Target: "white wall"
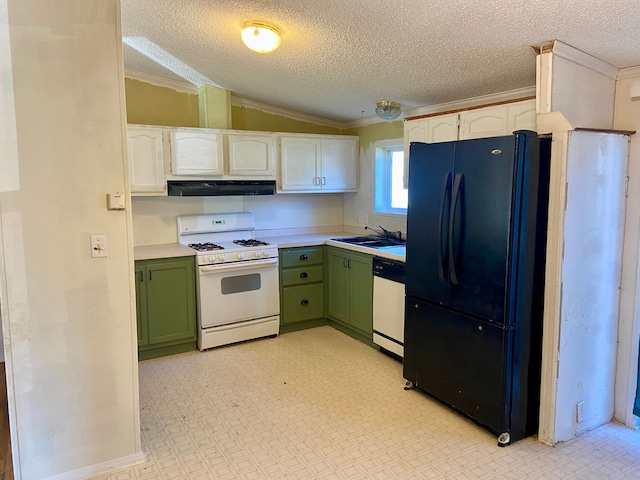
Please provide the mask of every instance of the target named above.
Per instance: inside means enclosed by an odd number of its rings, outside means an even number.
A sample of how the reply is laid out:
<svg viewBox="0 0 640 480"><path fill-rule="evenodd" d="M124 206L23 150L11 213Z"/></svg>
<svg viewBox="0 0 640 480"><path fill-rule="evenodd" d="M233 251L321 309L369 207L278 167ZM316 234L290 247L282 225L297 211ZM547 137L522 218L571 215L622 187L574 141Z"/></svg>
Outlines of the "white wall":
<svg viewBox="0 0 640 480"><path fill-rule="evenodd" d="M610 421L613 414L620 285L625 212L625 192L628 136L602 133L572 131L567 134L567 186L564 227L564 254L562 259L560 327L554 441L563 441ZM583 402L584 419L578 421L576 417L576 404Z"/></svg>
<svg viewBox="0 0 640 480"><path fill-rule="evenodd" d="M406 215L379 214L374 212L375 170L375 154L376 146L403 145L403 137L395 140L383 140L366 144L361 140L359 156L359 189L357 193L344 193L344 224L355 228L362 229L362 233L372 233L363 231L366 225L376 228L380 225L389 230L394 231L401 230L404 234L406 230Z"/></svg>
<svg viewBox="0 0 640 480"><path fill-rule="evenodd" d="M635 396L638 376L638 347L640 339L640 304L636 301L640 296L640 274L639 263L640 241L640 137L636 134L631 136L629 160L629 179L627 205L625 240L624 246L619 326L614 418L630 427L635 427L638 423L638 418L633 416L632 407ZM640 82L640 67L621 70L616 90L614 129L640 131L640 99L632 100L630 96L631 86L634 82Z"/></svg>
<svg viewBox="0 0 640 480"><path fill-rule="evenodd" d="M343 194L279 194L272 196L190 197L132 197L134 245L147 245L177 242L176 216L208 213L237 212L253 212L257 230L307 229L312 230L319 228L336 226L339 231L343 224Z"/></svg>
<svg viewBox="0 0 640 480"><path fill-rule="evenodd" d="M3 130L0 199L0 291L5 342L11 436L16 479L67 478L86 476L142 459L140 449L132 247L129 211L106 211L106 192L124 191L127 185L124 140L124 101L119 0L1 0L0 30L6 35L8 10L11 51L2 43L2 104L4 116L15 107L15 116L3 119L13 127ZM109 257L91 259L89 234L106 234ZM5 80L12 79L13 92Z"/></svg>

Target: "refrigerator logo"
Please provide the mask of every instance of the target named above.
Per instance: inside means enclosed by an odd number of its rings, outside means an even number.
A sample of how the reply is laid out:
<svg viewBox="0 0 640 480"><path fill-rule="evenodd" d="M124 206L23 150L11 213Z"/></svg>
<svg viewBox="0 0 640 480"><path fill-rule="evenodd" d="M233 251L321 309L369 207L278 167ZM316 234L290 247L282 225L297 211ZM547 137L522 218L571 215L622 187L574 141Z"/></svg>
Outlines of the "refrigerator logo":
<svg viewBox="0 0 640 480"><path fill-rule="evenodd" d="M498 149L495 149L491 151L492 154L497 155L498 155L502 153L502 151Z"/></svg>

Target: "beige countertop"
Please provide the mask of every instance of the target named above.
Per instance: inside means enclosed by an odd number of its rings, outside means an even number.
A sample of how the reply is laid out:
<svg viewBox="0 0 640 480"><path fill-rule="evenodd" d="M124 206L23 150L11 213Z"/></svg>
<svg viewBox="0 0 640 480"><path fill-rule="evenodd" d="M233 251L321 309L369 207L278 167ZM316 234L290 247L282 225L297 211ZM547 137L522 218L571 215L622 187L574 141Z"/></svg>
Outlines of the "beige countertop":
<svg viewBox="0 0 640 480"><path fill-rule="evenodd" d="M342 231L324 233L310 233L268 236L257 233L256 238L278 245L278 248L288 248L325 245L330 245L362 253L369 254L405 262L405 247L369 248L336 241L331 239L337 238L358 236L356 234ZM177 243L149 245L134 246L134 260L142 260L187 256L192 256L196 254L195 250Z"/></svg>
<svg viewBox="0 0 640 480"><path fill-rule="evenodd" d="M284 235L277 236L262 236L256 235L256 237L274 244L277 244L279 248L288 248L309 246L322 245L330 245L362 253L374 255L390 259L404 262L406 247L394 247L372 248L349 244L333 240L332 239L338 238L360 236L356 234L342 231L335 232L316 234Z"/></svg>
<svg viewBox="0 0 640 480"><path fill-rule="evenodd" d="M134 246L134 260L144 260L175 257L186 256L195 256L195 250L177 243L172 243L168 244L148 245Z"/></svg>

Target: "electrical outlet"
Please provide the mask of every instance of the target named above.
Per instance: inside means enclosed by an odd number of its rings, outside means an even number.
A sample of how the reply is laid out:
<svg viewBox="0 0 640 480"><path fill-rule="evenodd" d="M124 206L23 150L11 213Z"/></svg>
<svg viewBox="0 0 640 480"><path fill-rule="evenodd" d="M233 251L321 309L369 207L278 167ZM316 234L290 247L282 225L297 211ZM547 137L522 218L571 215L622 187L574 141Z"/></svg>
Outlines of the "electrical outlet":
<svg viewBox="0 0 640 480"><path fill-rule="evenodd" d="M106 235L91 235L90 240L91 238L91 257L95 258L100 257L107 257L107 252Z"/></svg>
<svg viewBox="0 0 640 480"><path fill-rule="evenodd" d="M369 220L368 214L364 214L364 224L368 226Z"/></svg>
<svg viewBox="0 0 640 480"><path fill-rule="evenodd" d="M576 420L578 423L584 420L584 401L581 401L576 404Z"/></svg>

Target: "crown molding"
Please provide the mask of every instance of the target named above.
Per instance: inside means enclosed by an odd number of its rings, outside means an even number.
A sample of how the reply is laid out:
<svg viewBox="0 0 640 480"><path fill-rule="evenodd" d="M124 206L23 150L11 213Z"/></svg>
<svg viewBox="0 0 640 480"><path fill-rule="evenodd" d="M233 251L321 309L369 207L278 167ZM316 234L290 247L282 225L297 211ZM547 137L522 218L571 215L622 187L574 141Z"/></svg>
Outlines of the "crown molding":
<svg viewBox="0 0 640 480"><path fill-rule="evenodd" d="M269 114L277 115L300 121L341 129L344 129L344 122L329 119L322 117L302 113L283 108L270 105L251 100L245 99L232 94L231 97L231 103L233 106L237 106L259 110Z"/></svg>
<svg viewBox="0 0 640 480"><path fill-rule="evenodd" d="M618 75L619 69L616 67L593 56L555 39L552 50L552 53L557 56L563 58L572 62L590 69L615 80Z"/></svg>
<svg viewBox="0 0 640 480"><path fill-rule="evenodd" d="M125 68L124 73L126 77L148 83L158 86L170 88L183 93L198 94L198 87L190 82L175 80L130 69Z"/></svg>
<svg viewBox="0 0 640 480"><path fill-rule="evenodd" d="M633 66L635 67L630 67L622 69L620 69L617 78L617 80L633 79L640 77L640 66Z"/></svg>

